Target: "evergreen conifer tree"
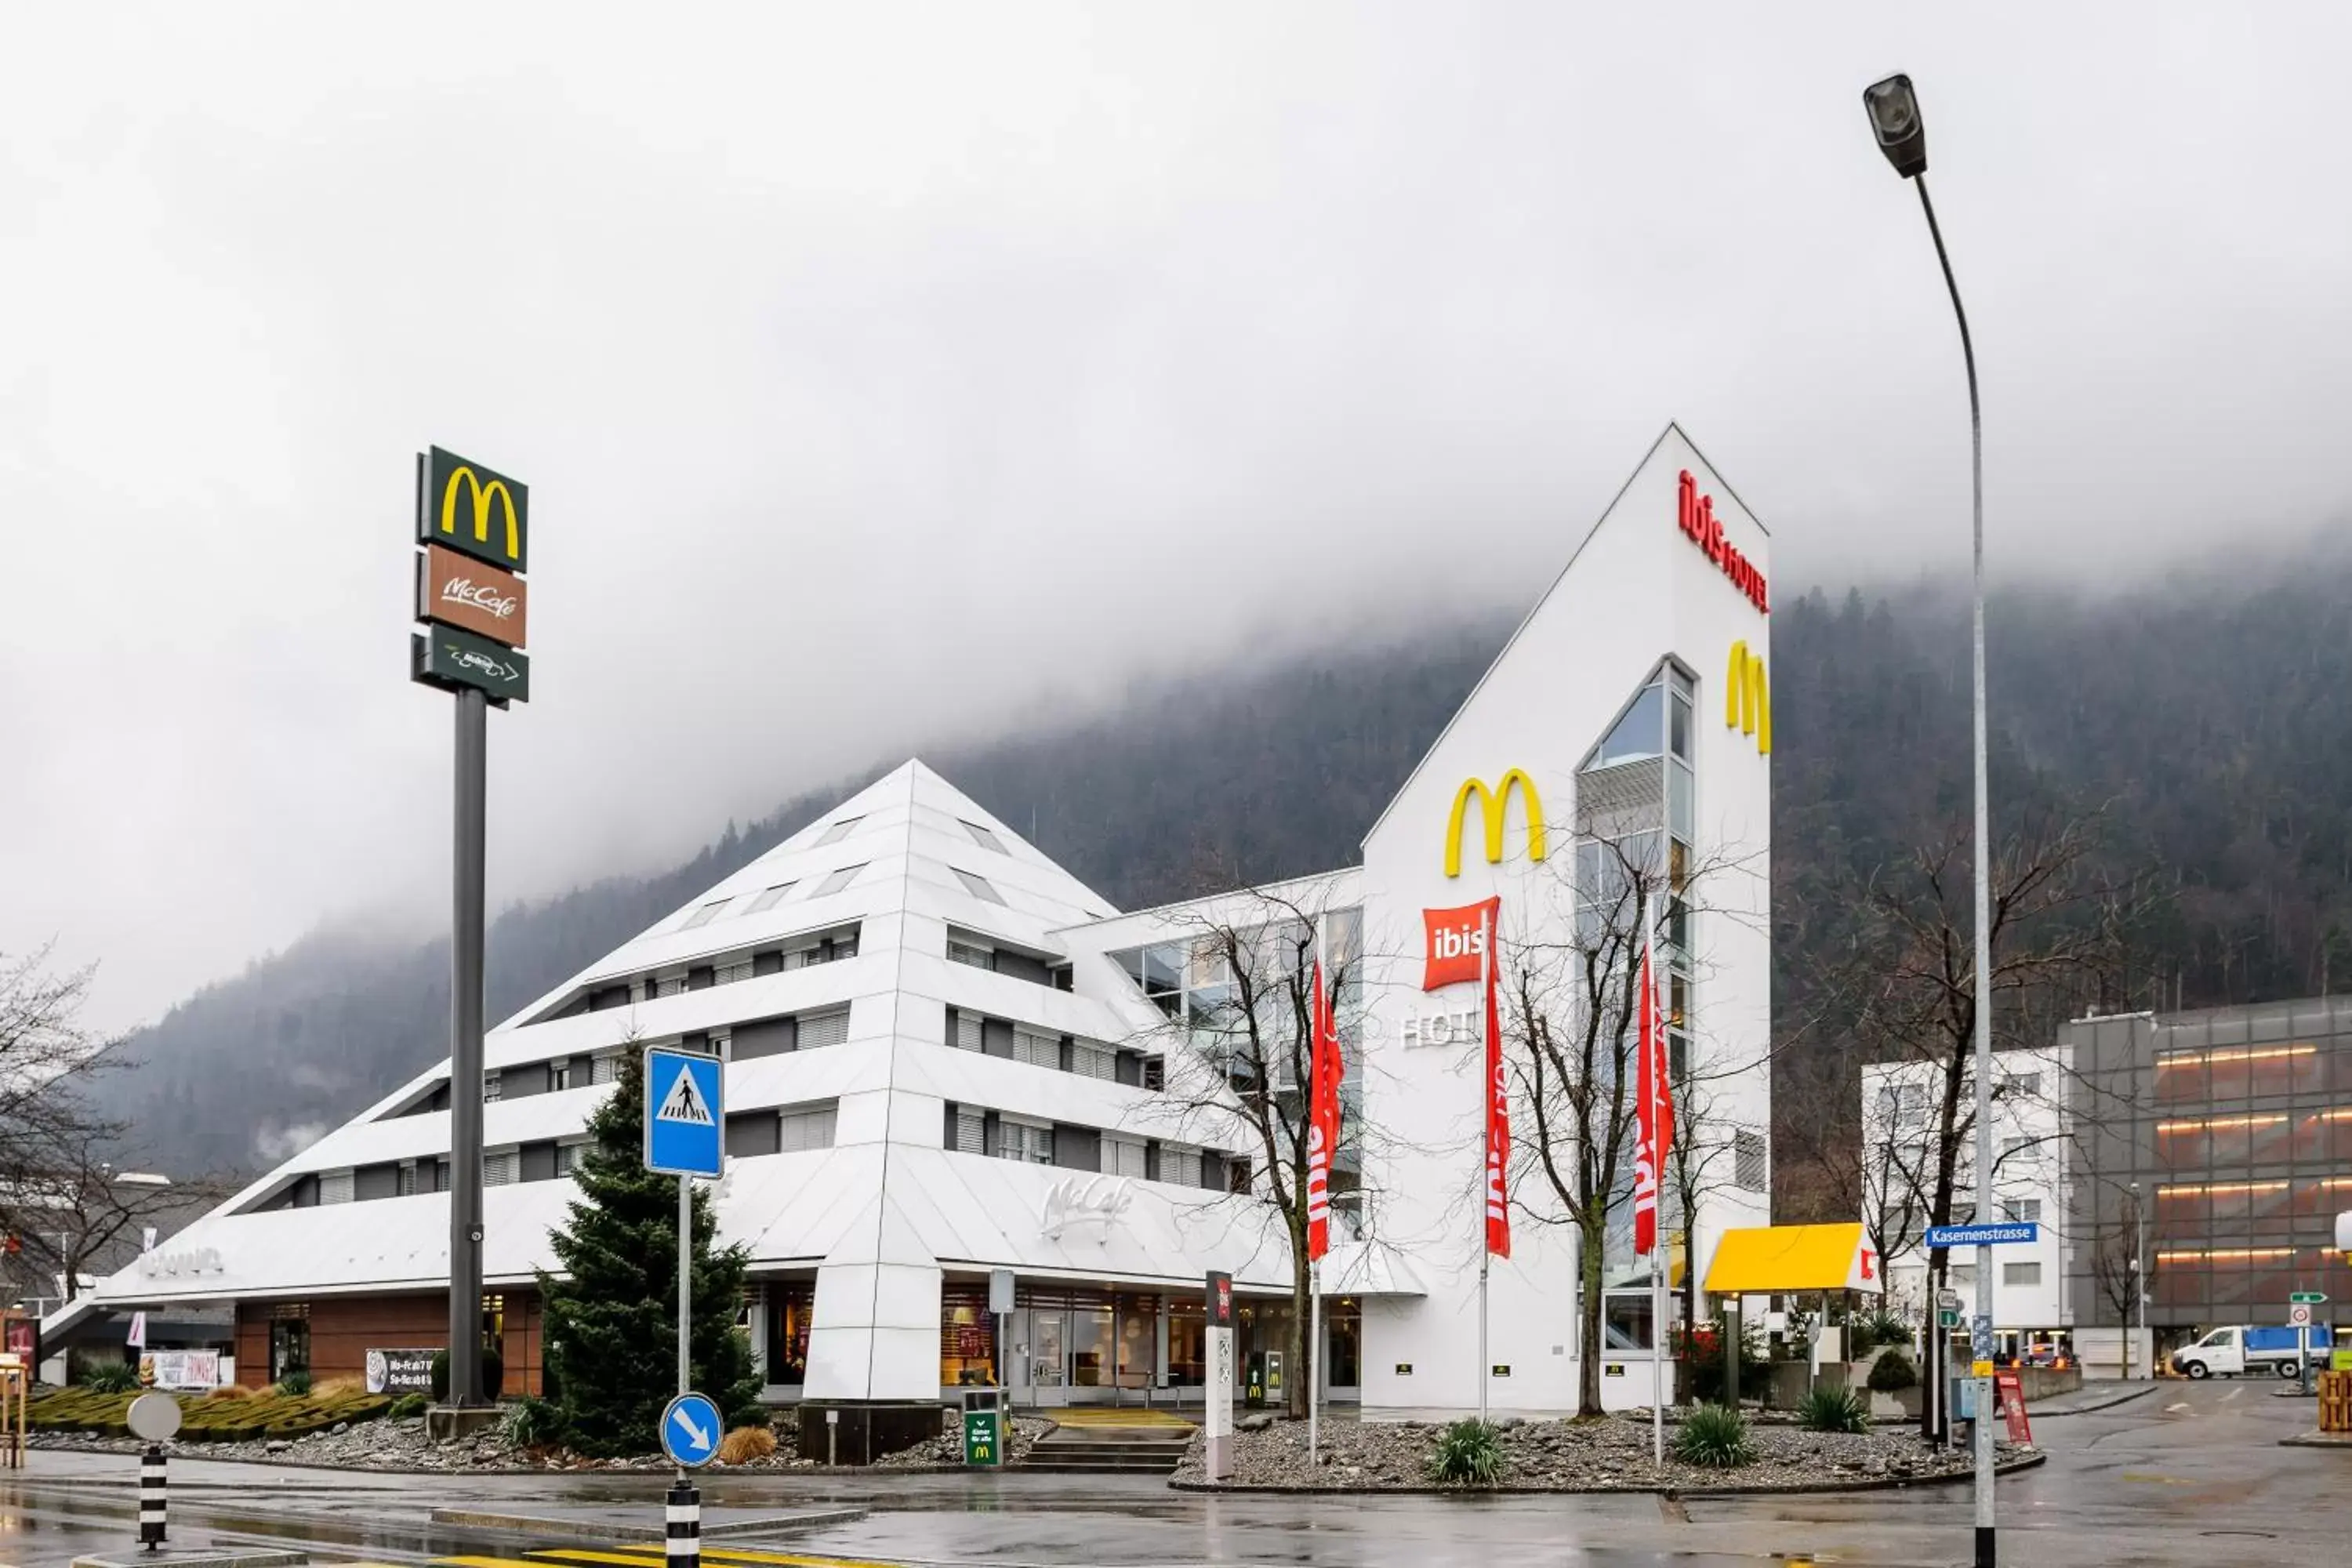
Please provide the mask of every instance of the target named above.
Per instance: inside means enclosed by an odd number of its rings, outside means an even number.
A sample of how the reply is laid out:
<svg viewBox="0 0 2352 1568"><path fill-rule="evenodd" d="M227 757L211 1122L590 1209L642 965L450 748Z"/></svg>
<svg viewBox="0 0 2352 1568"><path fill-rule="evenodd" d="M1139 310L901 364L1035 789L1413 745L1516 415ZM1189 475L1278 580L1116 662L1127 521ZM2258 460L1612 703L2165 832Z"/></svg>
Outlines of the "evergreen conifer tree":
<svg viewBox="0 0 2352 1568"><path fill-rule="evenodd" d="M545 1312L545 1353L571 1445L583 1454L612 1457L643 1454L658 1447L657 1422L676 1391L677 1240L677 1178L646 1172L643 1161L644 1076L640 1054L625 1051L614 1089L589 1121L592 1142L573 1173L581 1191L551 1244L565 1276L538 1275ZM715 1401L730 1426L766 1423L748 1337L736 1322L745 1289L745 1255L740 1246L717 1250L713 1194L698 1183L693 1195L691 1369L694 1388Z"/></svg>

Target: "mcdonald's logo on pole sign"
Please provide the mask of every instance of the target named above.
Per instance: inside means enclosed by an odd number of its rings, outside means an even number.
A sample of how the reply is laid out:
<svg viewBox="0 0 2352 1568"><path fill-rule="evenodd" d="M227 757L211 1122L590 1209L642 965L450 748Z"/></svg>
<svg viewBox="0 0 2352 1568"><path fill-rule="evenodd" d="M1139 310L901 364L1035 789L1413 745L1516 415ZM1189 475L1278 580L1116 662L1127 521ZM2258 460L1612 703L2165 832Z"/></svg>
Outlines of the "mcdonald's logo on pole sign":
<svg viewBox="0 0 2352 1568"><path fill-rule="evenodd" d="M529 699L529 658L520 648L524 639L530 516L527 484L436 446L416 458L415 532L418 544L415 614L425 628L412 637L411 679L443 689L478 687L498 705Z"/></svg>

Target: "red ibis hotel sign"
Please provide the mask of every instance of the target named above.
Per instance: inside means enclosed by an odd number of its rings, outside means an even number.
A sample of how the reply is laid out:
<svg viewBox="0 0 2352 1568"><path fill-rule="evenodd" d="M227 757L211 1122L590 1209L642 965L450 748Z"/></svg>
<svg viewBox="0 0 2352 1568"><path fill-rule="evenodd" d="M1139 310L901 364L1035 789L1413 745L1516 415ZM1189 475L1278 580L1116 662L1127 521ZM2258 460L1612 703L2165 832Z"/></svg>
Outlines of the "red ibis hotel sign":
<svg viewBox="0 0 2352 1568"><path fill-rule="evenodd" d="M1679 474L1677 505L1680 530L1710 558L1762 614L1769 615L1768 585L1765 574L1727 541L1721 521L1715 517L1713 497L1699 495L1692 474L1685 469Z"/></svg>

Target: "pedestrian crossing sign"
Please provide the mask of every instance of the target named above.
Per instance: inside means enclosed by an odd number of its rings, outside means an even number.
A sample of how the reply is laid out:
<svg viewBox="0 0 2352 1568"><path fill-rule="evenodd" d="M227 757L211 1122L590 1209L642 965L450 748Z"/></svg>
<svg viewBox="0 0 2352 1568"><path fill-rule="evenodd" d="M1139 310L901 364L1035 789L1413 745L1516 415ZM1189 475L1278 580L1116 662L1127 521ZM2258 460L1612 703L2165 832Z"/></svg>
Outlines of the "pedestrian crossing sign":
<svg viewBox="0 0 2352 1568"><path fill-rule="evenodd" d="M650 1173L718 1178L723 1167L723 1064L718 1057L671 1047L652 1047L646 1052L644 1079L646 1094L645 1164Z"/></svg>

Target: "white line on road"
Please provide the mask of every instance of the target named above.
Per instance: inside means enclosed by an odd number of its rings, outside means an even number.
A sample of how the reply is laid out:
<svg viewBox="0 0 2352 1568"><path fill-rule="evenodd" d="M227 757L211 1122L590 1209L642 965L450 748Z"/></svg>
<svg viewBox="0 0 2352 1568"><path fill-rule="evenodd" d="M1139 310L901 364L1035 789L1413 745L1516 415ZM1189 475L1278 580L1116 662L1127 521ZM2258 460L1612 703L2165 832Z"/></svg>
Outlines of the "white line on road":
<svg viewBox="0 0 2352 1568"><path fill-rule="evenodd" d="M2227 1403L2239 1397L2244 1391L2243 1387L2232 1387L2232 1388L2223 1395L2221 1403Z"/></svg>
<svg viewBox="0 0 2352 1568"><path fill-rule="evenodd" d="M2189 1403L2184 1401L2166 1406L2166 1414L2170 1414L2192 1410Z"/></svg>

